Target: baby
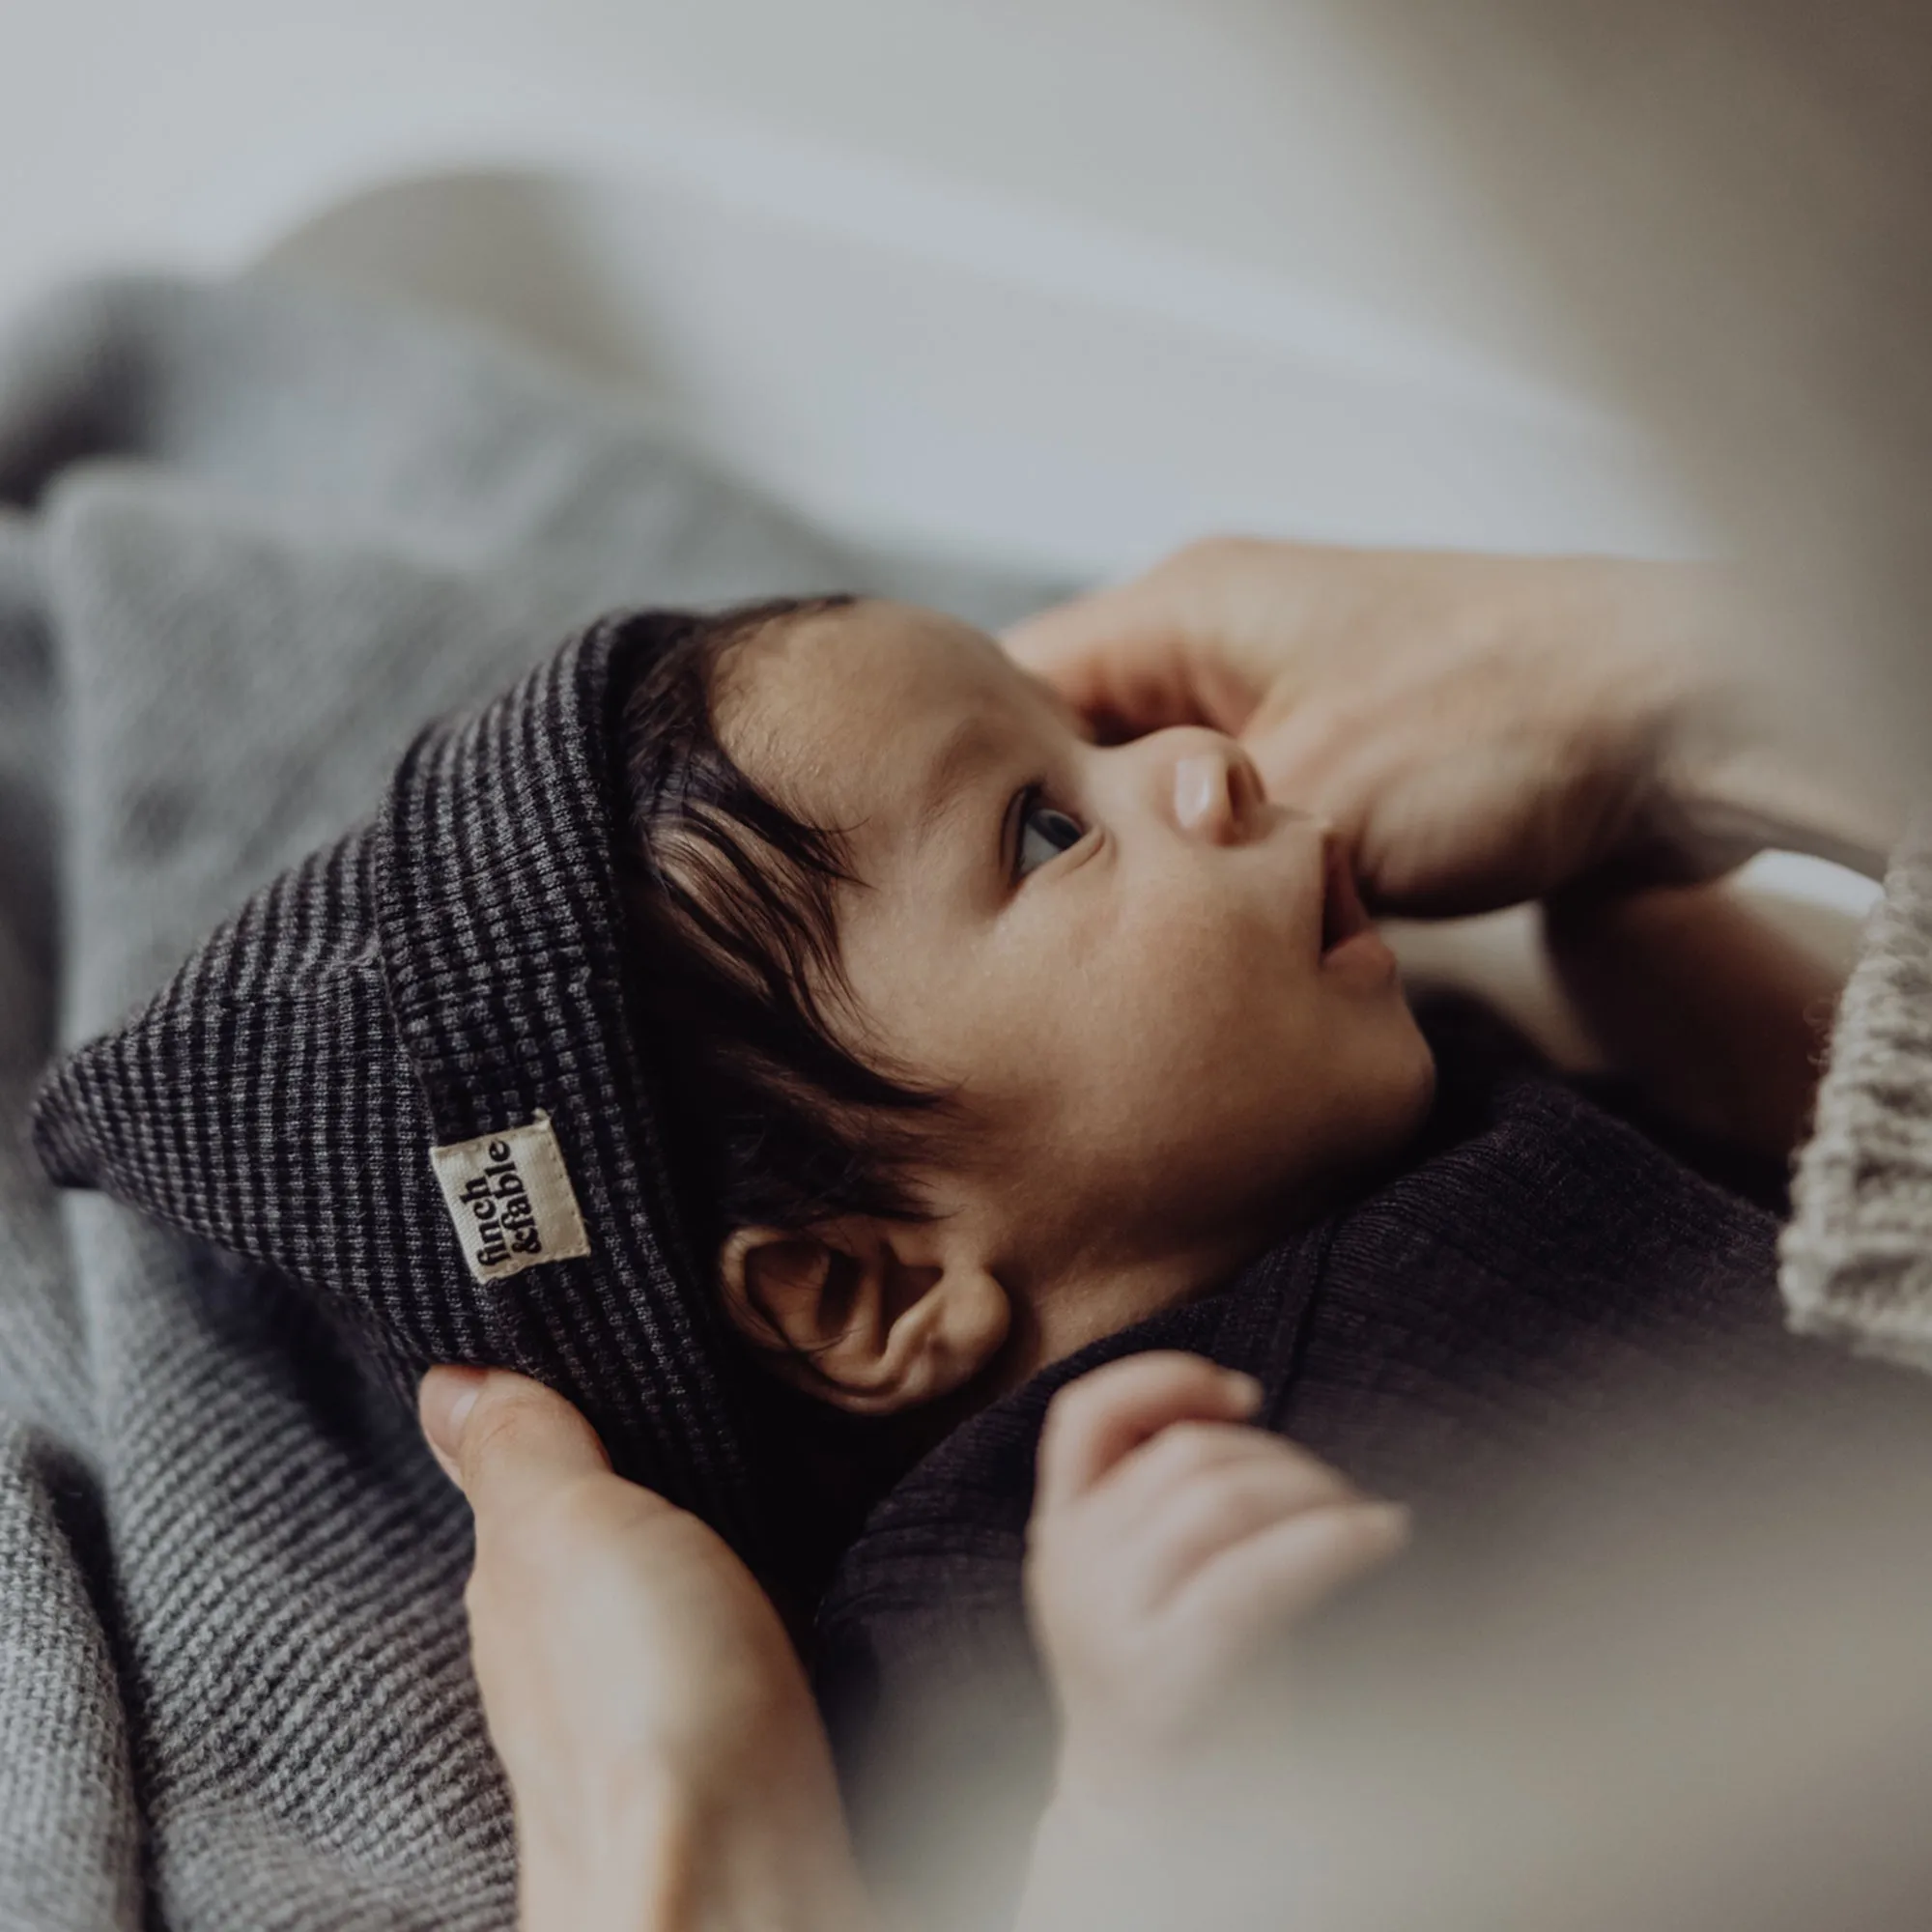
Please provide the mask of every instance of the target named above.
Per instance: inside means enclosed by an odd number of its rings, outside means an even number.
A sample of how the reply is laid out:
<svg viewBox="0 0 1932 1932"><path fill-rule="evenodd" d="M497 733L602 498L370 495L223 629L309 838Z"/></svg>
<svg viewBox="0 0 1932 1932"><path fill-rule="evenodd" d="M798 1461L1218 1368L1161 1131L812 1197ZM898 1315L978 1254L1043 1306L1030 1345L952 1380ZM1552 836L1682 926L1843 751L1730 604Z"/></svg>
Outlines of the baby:
<svg viewBox="0 0 1932 1932"><path fill-rule="evenodd" d="M1432 1098L1433 1061L1340 851L1319 821L1270 801L1241 747L1218 732L1181 727L1109 746L987 638L945 616L885 603L826 599L696 618L643 665L623 710L644 1009L668 1019L667 1069L729 1319L772 1372L819 1401L868 1417L940 1405L949 1421L1091 1344L1200 1295L1388 1162L1412 1139ZM1063 1718L1059 1810L1093 1808L1172 1750L1284 1620L1401 1544L1405 1520L1279 1436L1244 1425L1262 1395L1253 1378L1171 1351L1137 1356L1076 1381L1057 1400L1041 1449L1028 1593Z"/></svg>
<svg viewBox="0 0 1932 1932"><path fill-rule="evenodd" d="M847 1559L819 1633L834 1668L856 1658L875 1730L905 1681L907 1650L938 1645L937 1676L958 1674L935 1631L998 1598L1003 1556L985 1556L1027 1509L1024 1597L1060 1725L1039 1874L1084 1861L1053 1847L1162 1774L1285 1623L1403 1545L1407 1517L1292 1442L1298 1401L1322 1445L1403 1494L1416 1468L1513 1438L1535 1461L1539 1443L1497 1374L1533 1392L1651 1321L1659 1351L1771 1303L1771 1219L1722 1194L1574 1094L1540 1089L1470 1122L1467 1143L1352 1220L1349 1208L1415 1150L1436 1086L1435 1062L1336 842L1318 820L1269 799L1239 743L1191 726L1109 745L988 639L939 615L882 603L826 599L691 619L641 669L623 711L643 1008L668 1016L667 1068L728 1320L772 1375L855 1417L930 1416L955 1438L900 1488ZM1033 1485L1014 1473L1010 1440L1053 1386ZM1283 1247L1318 1221L1344 1230L1326 1252ZM1599 973L1620 940L1602 928L1580 947ZM926 1728L956 1752L957 1712ZM1313 1399L1325 1374L1351 1406ZM1759 936L1726 931L1739 964Z"/></svg>

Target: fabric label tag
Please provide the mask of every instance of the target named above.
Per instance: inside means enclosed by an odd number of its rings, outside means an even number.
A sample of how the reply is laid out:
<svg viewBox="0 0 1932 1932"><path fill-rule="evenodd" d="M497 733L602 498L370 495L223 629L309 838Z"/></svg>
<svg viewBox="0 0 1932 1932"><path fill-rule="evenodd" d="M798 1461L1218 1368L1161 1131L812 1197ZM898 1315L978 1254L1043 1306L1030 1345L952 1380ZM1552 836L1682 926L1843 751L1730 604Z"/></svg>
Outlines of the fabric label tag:
<svg viewBox="0 0 1932 1932"><path fill-rule="evenodd" d="M429 1151L453 1227L474 1280L497 1281L542 1263L589 1255L586 1233L549 1115L539 1109L530 1122Z"/></svg>

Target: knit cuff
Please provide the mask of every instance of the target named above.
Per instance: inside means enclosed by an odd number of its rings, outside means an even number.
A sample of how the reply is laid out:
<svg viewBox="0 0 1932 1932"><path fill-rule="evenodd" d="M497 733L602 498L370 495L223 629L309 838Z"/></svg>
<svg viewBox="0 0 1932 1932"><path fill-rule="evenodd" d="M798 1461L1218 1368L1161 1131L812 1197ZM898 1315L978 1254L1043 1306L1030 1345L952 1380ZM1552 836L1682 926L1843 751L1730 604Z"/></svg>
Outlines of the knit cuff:
<svg viewBox="0 0 1932 1932"><path fill-rule="evenodd" d="M1843 994L1816 1105L1814 1132L1797 1160L1793 1190L1794 1214L1780 1243L1780 1286L1793 1330L1836 1341L1855 1350L1932 1371L1932 809L1919 811L1889 867L1883 897L1870 916L1857 964Z"/></svg>

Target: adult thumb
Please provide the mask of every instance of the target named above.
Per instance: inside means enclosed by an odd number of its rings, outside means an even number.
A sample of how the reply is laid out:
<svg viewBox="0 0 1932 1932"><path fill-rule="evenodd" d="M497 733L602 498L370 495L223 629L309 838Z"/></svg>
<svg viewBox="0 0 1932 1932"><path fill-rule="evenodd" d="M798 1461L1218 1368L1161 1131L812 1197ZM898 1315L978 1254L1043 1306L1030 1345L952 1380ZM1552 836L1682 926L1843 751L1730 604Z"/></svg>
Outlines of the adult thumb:
<svg viewBox="0 0 1932 1932"><path fill-rule="evenodd" d="M425 1435L441 1467L464 1492L475 1513L509 1507L570 1477L609 1470L610 1461L593 1428L567 1400L536 1381L505 1370L439 1366L426 1373L418 1392L418 1416Z"/></svg>
<svg viewBox="0 0 1932 1932"><path fill-rule="evenodd" d="M1255 709L1256 694L1220 642L1197 636L1189 609L1172 598L1159 582L1143 581L1094 592L1025 619L1003 634L1000 642L1019 667L1053 686L1072 707L1111 735L1133 736L1175 725L1205 724L1225 730L1236 730Z"/></svg>
<svg viewBox="0 0 1932 1932"><path fill-rule="evenodd" d="M1035 614L1009 627L999 639L1008 653L1023 668L1050 684L1079 712L1116 714L1130 718L1150 709L1165 714L1172 707L1177 672L1177 639L1165 613L1132 586L1119 586L1084 595Z"/></svg>

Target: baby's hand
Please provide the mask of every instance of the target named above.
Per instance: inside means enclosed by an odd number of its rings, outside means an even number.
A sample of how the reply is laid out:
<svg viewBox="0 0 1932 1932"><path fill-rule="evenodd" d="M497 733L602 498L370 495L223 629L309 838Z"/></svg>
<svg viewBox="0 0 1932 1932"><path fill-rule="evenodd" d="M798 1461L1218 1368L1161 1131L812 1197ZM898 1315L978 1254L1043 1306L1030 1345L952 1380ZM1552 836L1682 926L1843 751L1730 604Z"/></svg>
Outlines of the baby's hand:
<svg viewBox="0 0 1932 1932"><path fill-rule="evenodd" d="M1253 1380L1188 1354L1153 1351L1107 1365L1065 1386L1049 1408L1042 1436L1026 1570L1028 1607L1064 1719L1061 1780L1093 1790L1133 1782L1162 1767L1210 1715L1234 1677L1285 1623L1402 1547L1407 1512L1365 1497L1336 1472L1288 1441L1245 1423L1261 1396Z"/></svg>

